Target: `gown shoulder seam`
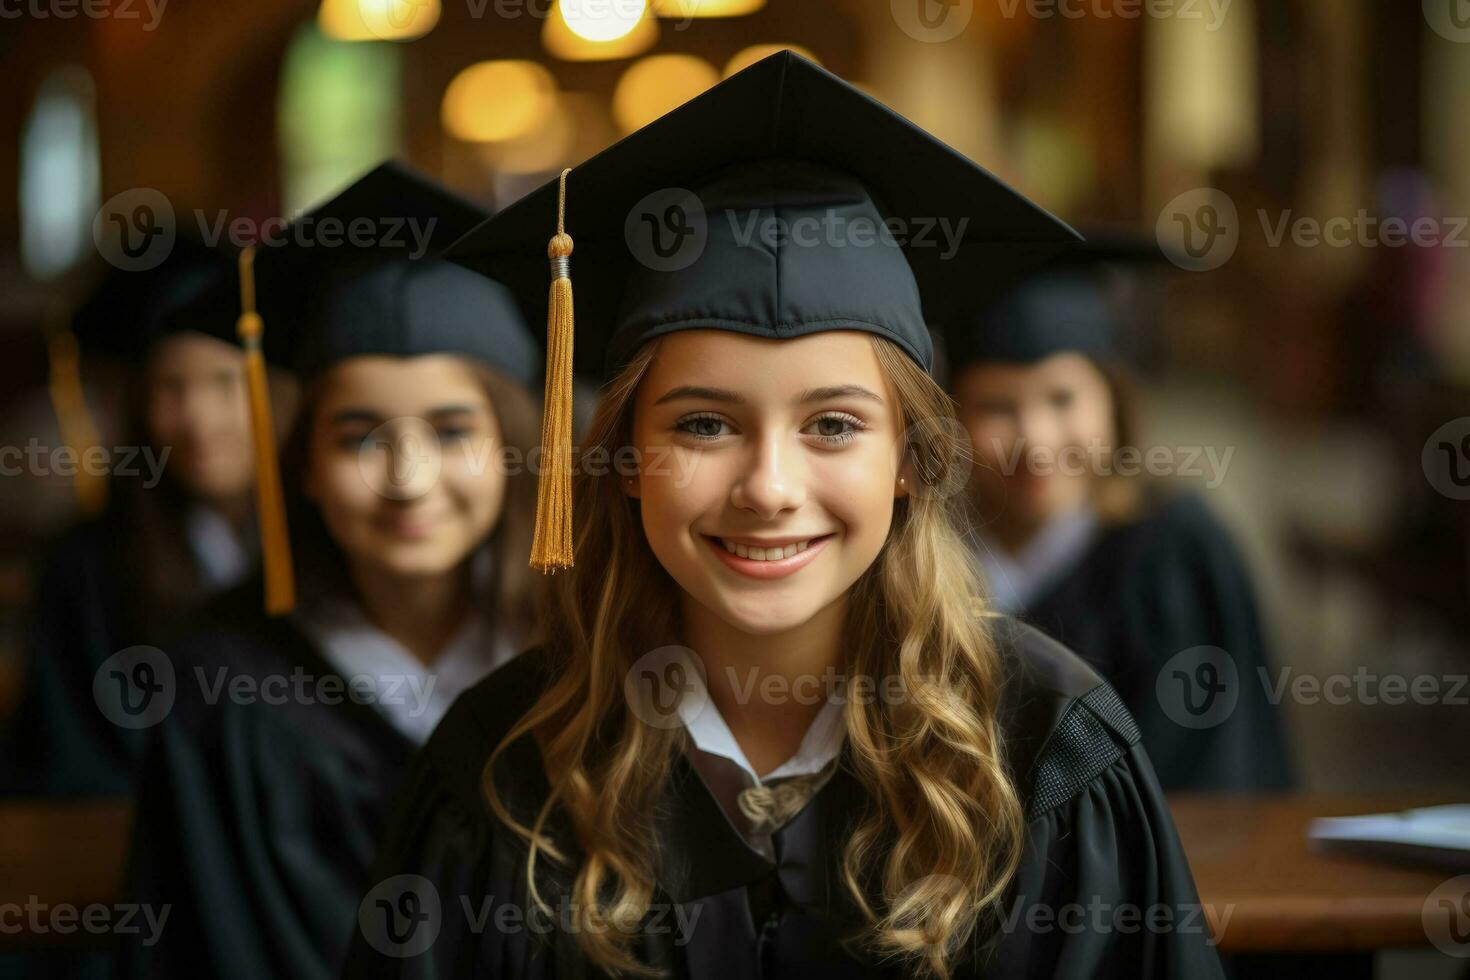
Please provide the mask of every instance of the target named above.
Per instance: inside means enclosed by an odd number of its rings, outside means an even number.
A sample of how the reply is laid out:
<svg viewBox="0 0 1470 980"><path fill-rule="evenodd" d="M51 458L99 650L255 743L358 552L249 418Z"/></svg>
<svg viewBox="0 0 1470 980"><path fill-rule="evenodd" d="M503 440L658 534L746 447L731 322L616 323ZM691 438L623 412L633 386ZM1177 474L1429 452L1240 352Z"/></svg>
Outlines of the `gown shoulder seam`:
<svg viewBox="0 0 1470 980"><path fill-rule="evenodd" d="M1110 685L1103 683L1073 700L1035 765L1033 788L1027 808L1027 819L1034 819L1069 801L1083 791L1140 740L1142 732Z"/></svg>

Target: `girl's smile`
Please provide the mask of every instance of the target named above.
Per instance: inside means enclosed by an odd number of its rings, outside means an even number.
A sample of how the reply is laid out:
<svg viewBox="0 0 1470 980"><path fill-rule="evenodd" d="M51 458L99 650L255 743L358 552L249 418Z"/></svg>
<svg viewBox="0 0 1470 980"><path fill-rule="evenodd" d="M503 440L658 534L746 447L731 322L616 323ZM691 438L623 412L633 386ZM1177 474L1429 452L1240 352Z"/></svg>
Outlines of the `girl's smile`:
<svg viewBox="0 0 1470 980"><path fill-rule="evenodd" d="M729 567L742 575L765 580L784 578L804 568L817 558L833 534L812 537L771 539L731 538L704 535L716 555Z"/></svg>

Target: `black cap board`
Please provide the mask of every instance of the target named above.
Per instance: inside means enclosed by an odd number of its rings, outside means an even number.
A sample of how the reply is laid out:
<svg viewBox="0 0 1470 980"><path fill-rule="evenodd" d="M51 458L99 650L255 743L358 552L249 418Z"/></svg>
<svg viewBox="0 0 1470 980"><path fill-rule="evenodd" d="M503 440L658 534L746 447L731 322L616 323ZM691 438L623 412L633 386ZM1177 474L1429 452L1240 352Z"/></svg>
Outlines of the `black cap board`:
<svg viewBox="0 0 1470 980"><path fill-rule="evenodd" d="M565 229L576 241L571 263L577 296L577 364L588 373L615 371L647 339L678 330L711 327L777 339L845 328L889 338L927 370L933 361L927 325L963 286L972 294L989 294L1078 239L1077 233L980 167L885 106L806 59L784 50L740 72L571 170L566 180ZM557 224L560 188L554 180L497 214L452 247L448 257L512 284L529 312L546 311L546 240Z"/></svg>

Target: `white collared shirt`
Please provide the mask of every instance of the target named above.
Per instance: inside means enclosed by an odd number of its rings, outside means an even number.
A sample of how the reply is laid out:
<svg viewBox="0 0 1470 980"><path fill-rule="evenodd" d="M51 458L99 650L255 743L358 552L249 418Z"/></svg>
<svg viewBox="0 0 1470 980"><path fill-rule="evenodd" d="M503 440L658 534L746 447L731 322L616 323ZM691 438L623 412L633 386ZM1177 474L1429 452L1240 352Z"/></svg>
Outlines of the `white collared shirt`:
<svg viewBox="0 0 1470 980"><path fill-rule="evenodd" d="M739 807L738 798L742 790L784 778L818 774L838 756L846 736L843 704L830 697L822 706L806 732L795 754L763 777L758 775L707 692L702 688L680 699L678 712L692 743L689 753L691 763L730 819L753 848L771 858L772 848L769 835L753 833ZM693 684L702 686L702 679L695 672Z"/></svg>
<svg viewBox="0 0 1470 980"><path fill-rule="evenodd" d="M371 623L355 601L335 600L295 614L296 621L316 644L329 664L351 683L354 677L367 677L371 683L372 706L396 729L416 744L423 745L456 698L483 677L512 658L516 651L502 638L491 632L478 612L473 612L430 664L424 664L399 643Z"/></svg>
<svg viewBox="0 0 1470 980"><path fill-rule="evenodd" d="M207 587L212 590L223 590L239 583L249 574L253 563L252 556L227 518L214 509L200 505L189 507L184 516L184 530L186 539Z"/></svg>
<svg viewBox="0 0 1470 980"><path fill-rule="evenodd" d="M976 528L974 551L985 579L990 607L999 612L1012 615L1022 613L1081 559L1094 540L1100 527L1097 515L1091 506L1085 506L1053 518L1015 555L1011 555L981 529Z"/></svg>

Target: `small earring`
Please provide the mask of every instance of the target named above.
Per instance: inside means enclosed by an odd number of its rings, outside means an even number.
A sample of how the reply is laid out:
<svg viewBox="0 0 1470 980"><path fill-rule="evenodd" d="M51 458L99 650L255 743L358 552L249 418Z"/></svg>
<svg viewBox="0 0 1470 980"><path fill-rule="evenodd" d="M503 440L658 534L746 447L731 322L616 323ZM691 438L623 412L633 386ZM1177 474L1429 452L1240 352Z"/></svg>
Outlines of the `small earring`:
<svg viewBox="0 0 1470 980"><path fill-rule="evenodd" d="M906 487L906 478L900 477L899 482L900 487Z"/></svg>

